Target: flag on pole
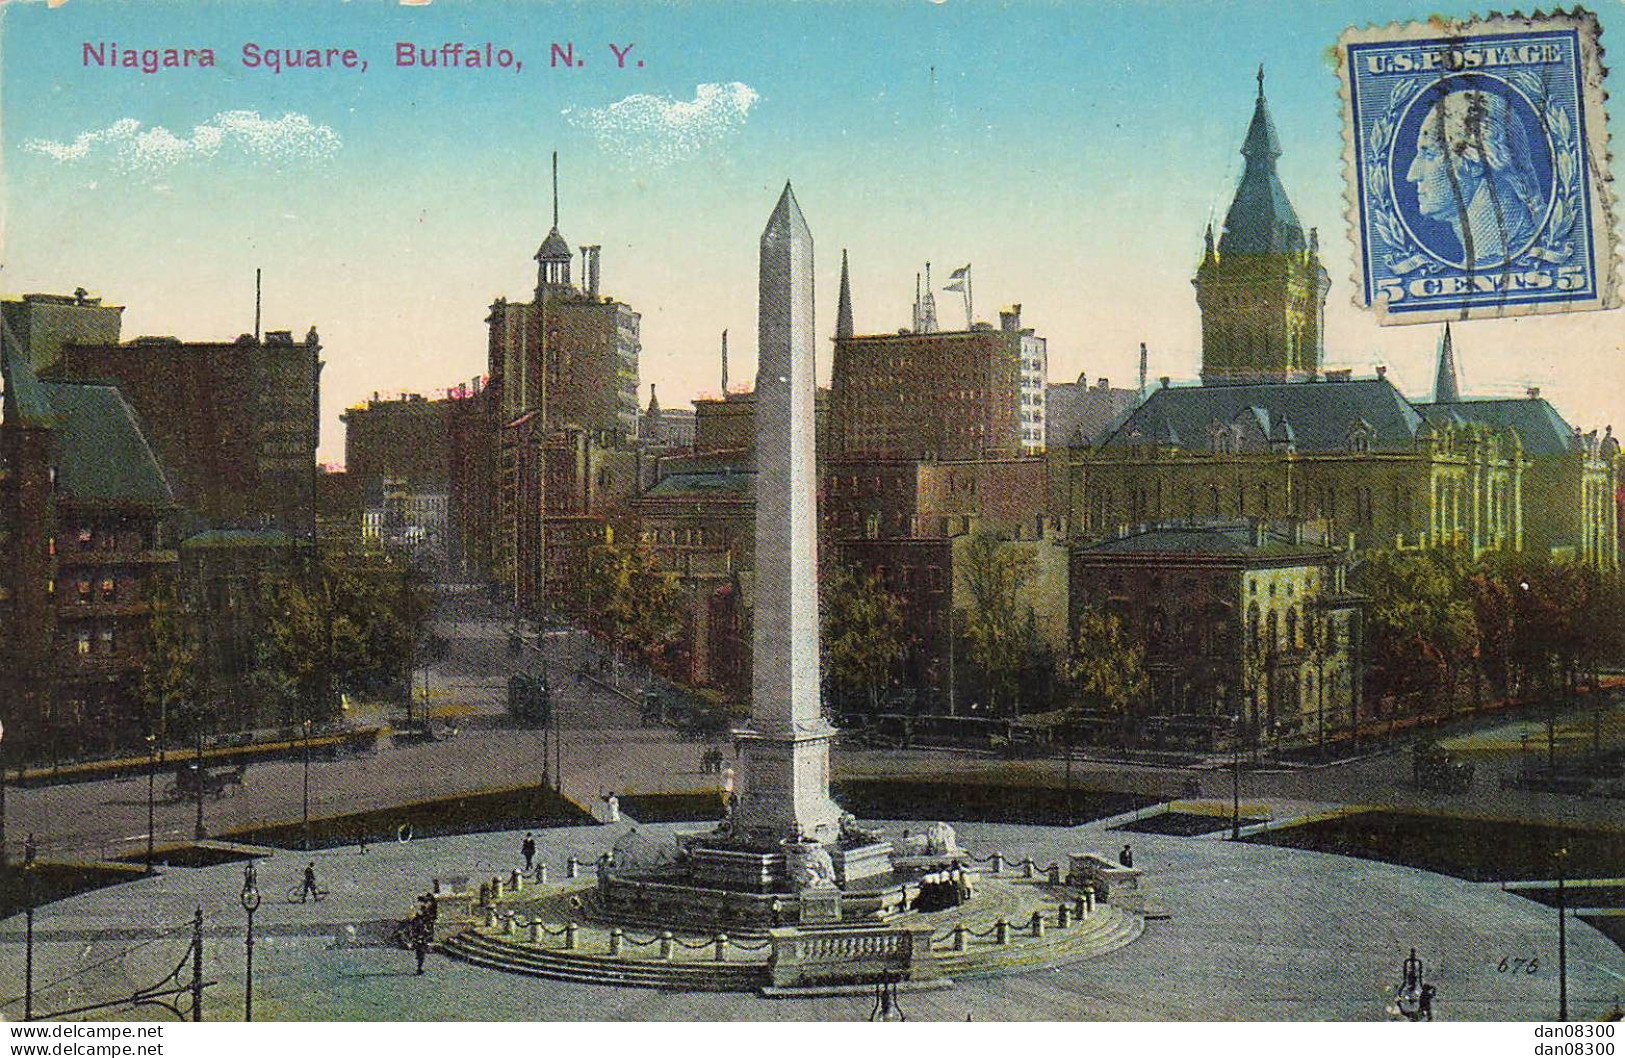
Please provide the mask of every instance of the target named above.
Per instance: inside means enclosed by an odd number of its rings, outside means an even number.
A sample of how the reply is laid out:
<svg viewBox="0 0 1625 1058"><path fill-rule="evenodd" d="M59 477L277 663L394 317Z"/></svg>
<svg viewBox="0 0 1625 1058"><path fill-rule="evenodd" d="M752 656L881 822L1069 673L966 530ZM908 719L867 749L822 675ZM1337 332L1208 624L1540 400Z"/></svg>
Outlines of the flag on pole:
<svg viewBox="0 0 1625 1058"><path fill-rule="evenodd" d="M964 281L958 280L951 283L943 288L945 292L965 292Z"/></svg>
<svg viewBox="0 0 1625 1058"><path fill-rule="evenodd" d="M957 280L967 277L972 265L968 264L950 273L950 280Z"/></svg>

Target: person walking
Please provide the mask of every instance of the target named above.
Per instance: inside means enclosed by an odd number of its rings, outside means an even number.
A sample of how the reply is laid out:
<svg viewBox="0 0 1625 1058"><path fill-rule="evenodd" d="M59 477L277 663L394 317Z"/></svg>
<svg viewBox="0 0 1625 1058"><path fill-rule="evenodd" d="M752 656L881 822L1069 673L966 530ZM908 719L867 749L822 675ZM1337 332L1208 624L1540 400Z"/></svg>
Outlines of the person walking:
<svg viewBox="0 0 1625 1058"><path fill-rule="evenodd" d="M1131 845L1125 844L1120 852L1119 859L1121 866L1126 867L1133 867L1133 853Z"/></svg>
<svg viewBox="0 0 1625 1058"><path fill-rule="evenodd" d="M308 863L303 873L303 881L299 897L299 903L305 903L308 897L319 901L321 893L317 886L313 861Z"/></svg>
<svg viewBox="0 0 1625 1058"><path fill-rule="evenodd" d="M426 957L432 938L432 927L427 907L423 907L413 918L411 926L411 940L416 962L416 975L423 975Z"/></svg>
<svg viewBox="0 0 1625 1058"><path fill-rule="evenodd" d="M532 871L536 848L536 844L532 833L527 832L521 846L521 853L524 859L526 873Z"/></svg>
<svg viewBox="0 0 1625 1058"><path fill-rule="evenodd" d="M606 822L610 824L618 823L620 819L620 806L618 796L612 791L605 796L606 814Z"/></svg>

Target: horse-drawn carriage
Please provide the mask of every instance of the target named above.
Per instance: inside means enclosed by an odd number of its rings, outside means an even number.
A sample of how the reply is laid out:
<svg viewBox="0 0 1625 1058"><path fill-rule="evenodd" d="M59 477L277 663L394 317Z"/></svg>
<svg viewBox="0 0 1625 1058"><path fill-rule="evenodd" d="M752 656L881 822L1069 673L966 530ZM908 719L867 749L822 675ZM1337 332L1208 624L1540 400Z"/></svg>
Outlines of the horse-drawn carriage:
<svg viewBox="0 0 1625 1058"><path fill-rule="evenodd" d="M1457 760L1437 743L1418 744L1413 751L1413 780L1419 790L1442 793L1458 793L1468 791L1472 785L1474 773L1473 762Z"/></svg>
<svg viewBox="0 0 1625 1058"><path fill-rule="evenodd" d="M166 786L164 793L169 800L181 800L195 798L201 794L218 800L228 791L239 789L243 786L247 765L241 764L212 772L196 762L189 762L177 767L174 780Z"/></svg>

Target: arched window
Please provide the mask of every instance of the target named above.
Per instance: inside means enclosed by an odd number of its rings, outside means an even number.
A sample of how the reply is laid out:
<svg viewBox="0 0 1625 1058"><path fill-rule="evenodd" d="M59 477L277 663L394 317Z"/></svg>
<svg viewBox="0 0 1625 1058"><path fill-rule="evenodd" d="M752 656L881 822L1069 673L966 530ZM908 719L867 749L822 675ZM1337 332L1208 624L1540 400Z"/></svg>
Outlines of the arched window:
<svg viewBox="0 0 1625 1058"><path fill-rule="evenodd" d="M1279 629L1276 612L1272 611L1266 617L1266 635L1265 640L1267 650L1274 651L1279 649Z"/></svg>
<svg viewBox="0 0 1625 1058"><path fill-rule="evenodd" d="M1288 650L1295 649L1299 645L1298 638L1298 617L1296 609L1292 609L1287 612L1286 619L1286 646Z"/></svg>

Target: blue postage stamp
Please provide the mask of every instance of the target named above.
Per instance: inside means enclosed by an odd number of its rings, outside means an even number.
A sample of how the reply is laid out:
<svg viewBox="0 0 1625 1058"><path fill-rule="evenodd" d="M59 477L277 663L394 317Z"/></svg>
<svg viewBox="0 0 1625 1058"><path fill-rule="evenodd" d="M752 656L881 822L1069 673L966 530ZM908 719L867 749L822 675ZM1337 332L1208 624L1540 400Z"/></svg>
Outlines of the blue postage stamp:
<svg viewBox="0 0 1625 1058"><path fill-rule="evenodd" d="M1569 15L1495 16L1463 23L1442 20L1345 31L1338 43L1351 232L1358 256L1356 303L1374 310L1382 323L1412 323L1618 307L1603 68L1596 17L1578 10Z"/></svg>

